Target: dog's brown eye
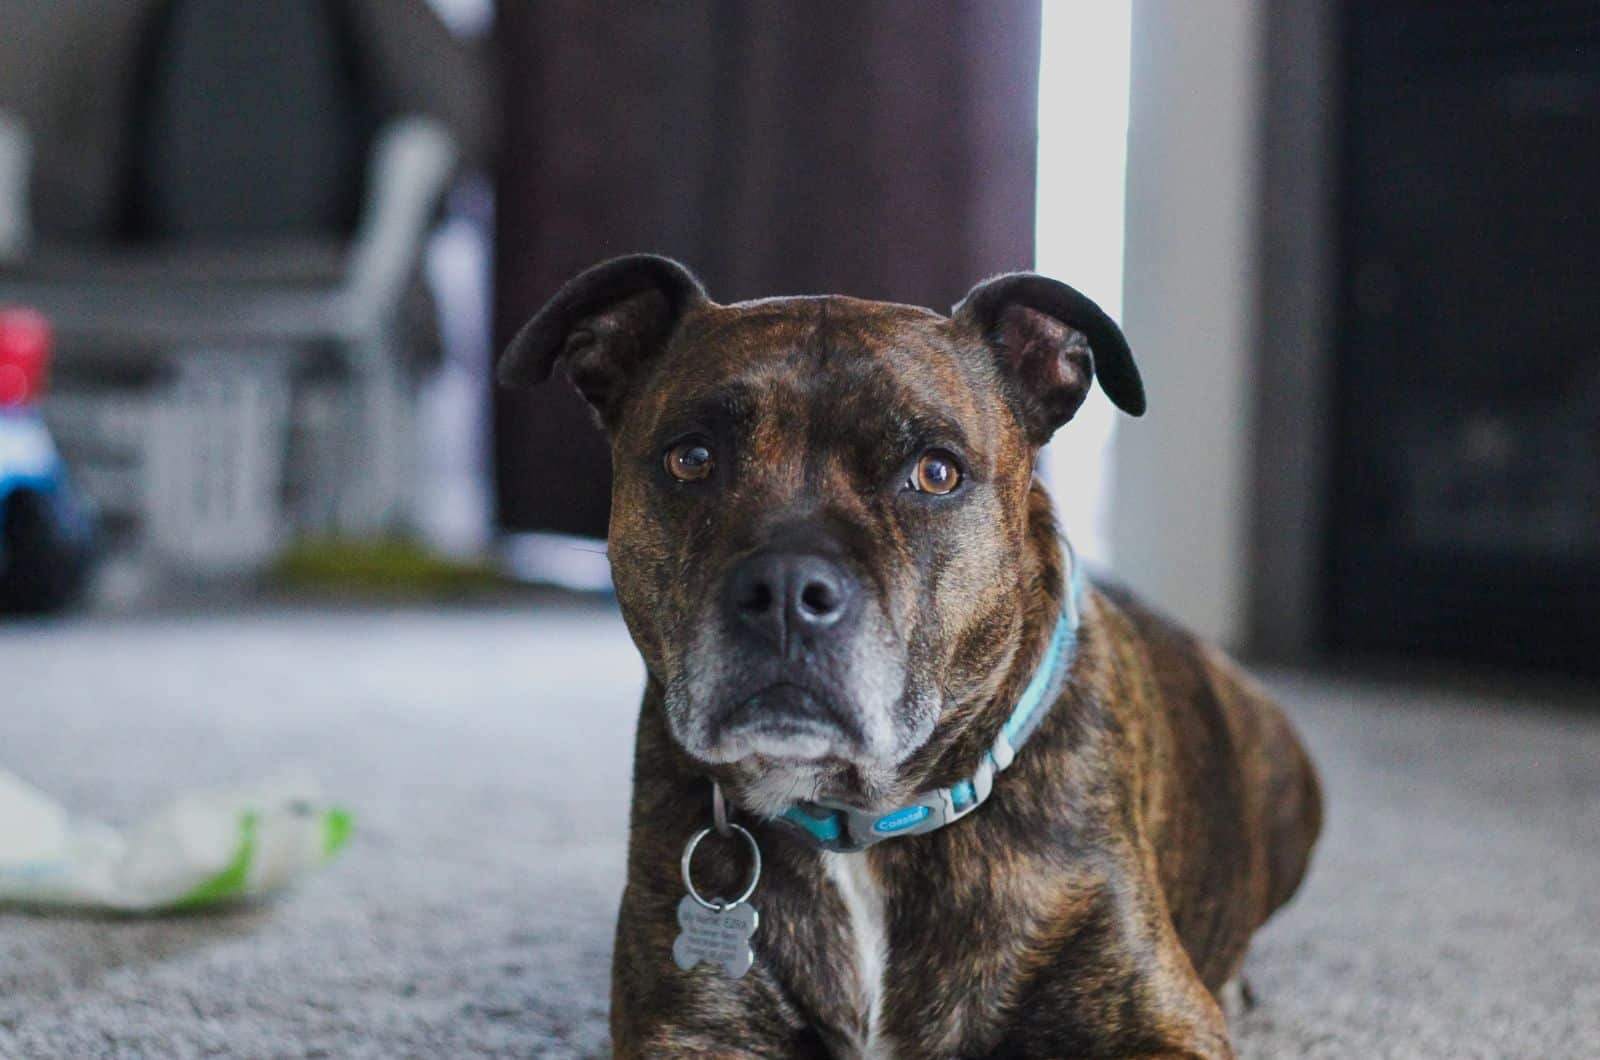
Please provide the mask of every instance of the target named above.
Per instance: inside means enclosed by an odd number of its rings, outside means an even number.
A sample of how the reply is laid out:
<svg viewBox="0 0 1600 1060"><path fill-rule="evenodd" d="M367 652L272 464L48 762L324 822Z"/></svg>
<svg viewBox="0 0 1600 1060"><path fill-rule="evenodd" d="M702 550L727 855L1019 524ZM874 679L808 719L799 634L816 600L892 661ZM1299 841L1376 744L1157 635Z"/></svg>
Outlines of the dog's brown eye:
<svg viewBox="0 0 1600 1060"><path fill-rule="evenodd" d="M680 442L672 446L665 455L664 462L667 472L680 481L689 482L702 481L710 475L713 465L713 458L710 448L702 441L690 439Z"/></svg>
<svg viewBox="0 0 1600 1060"><path fill-rule="evenodd" d="M923 493L941 495L951 493L961 482L961 473L954 456L946 450L934 449L926 452L920 457L911 477L910 486Z"/></svg>

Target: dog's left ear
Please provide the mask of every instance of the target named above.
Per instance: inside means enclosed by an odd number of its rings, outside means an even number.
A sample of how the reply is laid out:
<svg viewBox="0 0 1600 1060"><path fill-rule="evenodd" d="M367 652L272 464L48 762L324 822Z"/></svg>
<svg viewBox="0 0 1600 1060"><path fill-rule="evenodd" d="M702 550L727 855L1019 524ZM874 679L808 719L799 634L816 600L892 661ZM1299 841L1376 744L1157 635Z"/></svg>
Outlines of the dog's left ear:
<svg viewBox="0 0 1600 1060"><path fill-rule="evenodd" d="M1064 283L1033 273L1011 273L978 284L952 311L953 317L974 327L989 345L1026 429L1039 446L1076 413L1096 375L1110 400L1129 415L1141 416L1147 407L1142 380L1125 337L1114 321L1093 301Z"/></svg>

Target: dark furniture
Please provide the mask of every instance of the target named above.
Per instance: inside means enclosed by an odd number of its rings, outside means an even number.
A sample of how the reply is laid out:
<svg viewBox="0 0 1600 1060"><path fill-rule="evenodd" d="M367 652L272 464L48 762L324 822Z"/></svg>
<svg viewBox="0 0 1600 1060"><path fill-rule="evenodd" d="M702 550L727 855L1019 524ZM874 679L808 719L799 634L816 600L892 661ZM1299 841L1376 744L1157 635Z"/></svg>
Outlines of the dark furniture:
<svg viewBox="0 0 1600 1060"><path fill-rule="evenodd" d="M1536 665L1600 673L1600 11L1591 3L1435 3L1362 0L1349 6L1343 28L1343 154L1336 215L1341 236L1334 292L1337 350L1332 397L1332 487L1324 600L1326 643L1339 652L1424 654L1477 663Z"/></svg>

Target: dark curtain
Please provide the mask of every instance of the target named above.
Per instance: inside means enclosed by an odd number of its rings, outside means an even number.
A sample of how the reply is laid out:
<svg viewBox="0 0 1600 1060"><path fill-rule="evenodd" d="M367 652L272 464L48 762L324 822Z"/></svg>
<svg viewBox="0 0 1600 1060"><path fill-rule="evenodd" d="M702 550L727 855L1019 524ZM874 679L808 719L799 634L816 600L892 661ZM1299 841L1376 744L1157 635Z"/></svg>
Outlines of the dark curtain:
<svg viewBox="0 0 1600 1060"><path fill-rule="evenodd" d="M719 302L777 294L837 292L927 305L945 311L977 278L1032 264L1040 0L878 0L872 3L717 0L652 4L567 0L502 3L498 25L503 131L498 200L497 331L502 343L568 276L603 257L643 250L667 253L694 267ZM496 458L501 527L604 536L609 502L609 456L573 390L561 384L496 398Z"/></svg>

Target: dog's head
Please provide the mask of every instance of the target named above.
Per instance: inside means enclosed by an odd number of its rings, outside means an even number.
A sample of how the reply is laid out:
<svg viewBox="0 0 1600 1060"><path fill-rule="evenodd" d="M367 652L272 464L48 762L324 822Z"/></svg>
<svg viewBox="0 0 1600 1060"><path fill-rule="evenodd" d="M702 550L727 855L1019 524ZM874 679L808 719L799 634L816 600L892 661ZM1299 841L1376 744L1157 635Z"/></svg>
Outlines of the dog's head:
<svg viewBox="0 0 1600 1060"><path fill-rule="evenodd" d="M1067 286L1032 273L1001 276L975 287L948 317L920 308L829 295L716 305L682 265L641 254L603 263L574 278L518 334L500 362L500 379L511 386L538 383L560 362L612 440L614 476L609 555L622 612L662 697L672 738L749 809L773 814L796 799L835 798L870 807L904 796L901 769L953 709L991 695L1018 640L1024 600L1038 571L1027 545L1036 451L1082 404L1096 371L1113 402L1137 416L1145 408L1142 384L1122 334L1100 308Z"/></svg>

